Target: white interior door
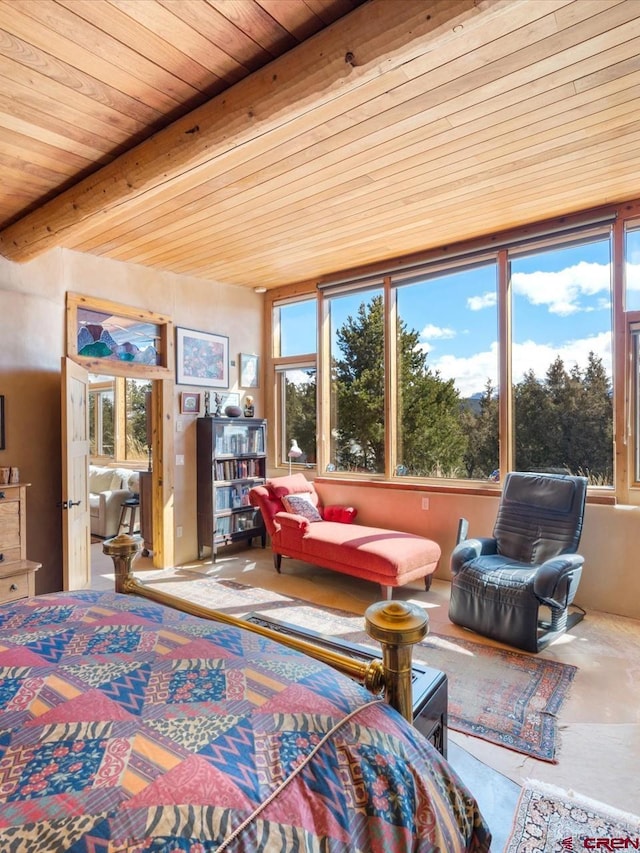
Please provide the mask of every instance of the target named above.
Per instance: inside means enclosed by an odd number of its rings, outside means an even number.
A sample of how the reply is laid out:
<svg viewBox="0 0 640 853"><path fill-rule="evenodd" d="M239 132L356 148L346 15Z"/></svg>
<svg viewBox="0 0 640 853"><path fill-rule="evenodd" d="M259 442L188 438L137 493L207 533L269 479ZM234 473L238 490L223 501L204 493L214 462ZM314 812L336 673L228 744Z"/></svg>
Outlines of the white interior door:
<svg viewBox="0 0 640 853"><path fill-rule="evenodd" d="M63 583L66 590L80 589L90 586L91 578L90 551L90 518L88 477L89 445L88 372L70 359L62 358L62 447L61 451L62 465L62 500L61 504L63 535Z"/></svg>

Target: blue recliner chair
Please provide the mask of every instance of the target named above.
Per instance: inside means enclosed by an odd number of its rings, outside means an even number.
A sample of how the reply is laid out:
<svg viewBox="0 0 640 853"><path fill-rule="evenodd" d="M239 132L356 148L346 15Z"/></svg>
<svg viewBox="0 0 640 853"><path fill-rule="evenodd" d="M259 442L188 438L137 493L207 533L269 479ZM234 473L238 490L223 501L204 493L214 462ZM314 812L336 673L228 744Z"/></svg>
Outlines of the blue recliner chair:
<svg viewBox="0 0 640 853"><path fill-rule="evenodd" d="M449 617L454 623L509 645L531 652L539 651L583 618L583 609L568 613L580 580L584 558L576 553L582 531L587 485L586 478L577 476L513 472L507 474L492 538L465 539L456 546L451 557L452 584ZM539 610L545 604L550 610L550 620L539 620ZM459 528L466 537L464 520Z"/></svg>

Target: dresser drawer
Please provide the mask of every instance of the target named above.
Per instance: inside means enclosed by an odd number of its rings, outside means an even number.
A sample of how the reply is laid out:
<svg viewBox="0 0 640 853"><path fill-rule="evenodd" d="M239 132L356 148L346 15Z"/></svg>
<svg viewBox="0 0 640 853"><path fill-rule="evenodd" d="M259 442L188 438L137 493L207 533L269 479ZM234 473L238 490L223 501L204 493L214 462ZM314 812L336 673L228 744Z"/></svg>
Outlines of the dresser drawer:
<svg viewBox="0 0 640 853"><path fill-rule="evenodd" d="M20 547L20 501L16 500L0 500L0 551L15 547Z"/></svg>
<svg viewBox="0 0 640 853"><path fill-rule="evenodd" d="M2 578L0 578L0 603L5 603L29 596L29 571L24 573Z"/></svg>
<svg viewBox="0 0 640 853"><path fill-rule="evenodd" d="M19 546L9 547L4 547L0 544L0 568L1 570L4 564L17 561L21 559L21 550Z"/></svg>

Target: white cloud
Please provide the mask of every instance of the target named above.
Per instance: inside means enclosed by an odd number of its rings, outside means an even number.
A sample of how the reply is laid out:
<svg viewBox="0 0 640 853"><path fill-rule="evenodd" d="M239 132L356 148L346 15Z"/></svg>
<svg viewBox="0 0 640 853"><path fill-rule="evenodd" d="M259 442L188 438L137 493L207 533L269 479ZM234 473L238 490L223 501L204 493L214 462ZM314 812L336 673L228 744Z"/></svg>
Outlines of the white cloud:
<svg viewBox="0 0 640 853"><path fill-rule="evenodd" d="M467 307L473 311L478 311L490 307L494 307L497 303L497 295L495 291L489 291L480 296L469 297L467 301Z"/></svg>
<svg viewBox="0 0 640 853"><path fill-rule="evenodd" d="M288 381L297 386L305 385L316 380L314 376L310 377L308 370L296 369L293 368L286 371L286 377Z"/></svg>
<svg viewBox="0 0 640 853"><path fill-rule="evenodd" d="M608 293L610 289L610 265L582 261L577 264L558 271L538 271L531 273L514 273L512 277L512 285L515 293L524 297L533 305L546 305L550 313L565 316L588 309L581 301L582 296L594 296L599 293Z"/></svg>
<svg viewBox="0 0 640 853"><path fill-rule="evenodd" d="M601 358L609 377L612 373L611 356L611 335L606 331L591 337L567 342L559 348L530 341L513 345L513 382L518 383L528 370L532 370L538 379L543 379L548 368L558 356L563 360L566 369L570 370L576 364L582 368L586 367L589 351ZM453 379L456 387L464 398L483 391L489 378L495 388L498 384L498 347L495 341L488 350L465 358L448 355L429 361L429 366L434 370L438 370L443 379Z"/></svg>
<svg viewBox="0 0 640 853"><path fill-rule="evenodd" d="M497 388L497 343L493 342L489 351L477 353L469 357L459 357L452 355L446 355L427 362L431 369L438 371L444 380L453 379L455 386L464 398L483 391L486 387L487 379L491 379L492 385Z"/></svg>
<svg viewBox="0 0 640 853"><path fill-rule="evenodd" d="M450 339L456 337L456 332L454 329L446 327L440 327L432 324L428 324L421 330L420 337L423 341L427 339Z"/></svg>
<svg viewBox="0 0 640 853"><path fill-rule="evenodd" d="M626 277L626 286L628 290L639 291L640 289L640 262L636 263L628 262L626 265L626 269L625 273ZM637 253L640 253L639 249Z"/></svg>

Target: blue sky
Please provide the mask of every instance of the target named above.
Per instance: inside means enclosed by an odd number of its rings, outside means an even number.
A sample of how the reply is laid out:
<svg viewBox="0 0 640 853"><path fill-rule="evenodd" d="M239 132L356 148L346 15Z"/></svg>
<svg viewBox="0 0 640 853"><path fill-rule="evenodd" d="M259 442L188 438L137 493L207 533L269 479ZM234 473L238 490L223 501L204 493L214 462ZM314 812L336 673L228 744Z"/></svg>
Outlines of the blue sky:
<svg viewBox="0 0 640 853"><path fill-rule="evenodd" d="M584 368L590 350L600 357L611 376L611 312L609 240L604 240L512 258L513 318L513 381L519 381L526 370L533 369L538 378L543 378L549 366L558 354L569 370L575 363ZM495 270L494 266L483 266L402 286L398 292L399 312L408 327L420 331L420 346L428 353L428 364L446 379L453 378L463 397L483 391L488 377L497 387L497 324ZM315 301L287 307L285 345L286 354L309 352L315 328ZM627 285L630 309L640 308L640 230L628 235ZM369 295L351 294L332 301L333 328L339 326Z"/></svg>

